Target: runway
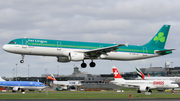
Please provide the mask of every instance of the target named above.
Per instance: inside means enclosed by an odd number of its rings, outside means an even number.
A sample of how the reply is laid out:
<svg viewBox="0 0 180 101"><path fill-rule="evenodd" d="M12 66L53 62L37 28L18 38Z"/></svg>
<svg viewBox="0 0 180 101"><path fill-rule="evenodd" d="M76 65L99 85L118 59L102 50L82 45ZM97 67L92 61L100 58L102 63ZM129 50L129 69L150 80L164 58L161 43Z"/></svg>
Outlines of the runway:
<svg viewBox="0 0 180 101"><path fill-rule="evenodd" d="M146 101L144 100L149 101L179 101L179 98L173 99L175 98L170 98L166 99L168 98L159 99L153 98L155 99L0 99L0 101Z"/></svg>

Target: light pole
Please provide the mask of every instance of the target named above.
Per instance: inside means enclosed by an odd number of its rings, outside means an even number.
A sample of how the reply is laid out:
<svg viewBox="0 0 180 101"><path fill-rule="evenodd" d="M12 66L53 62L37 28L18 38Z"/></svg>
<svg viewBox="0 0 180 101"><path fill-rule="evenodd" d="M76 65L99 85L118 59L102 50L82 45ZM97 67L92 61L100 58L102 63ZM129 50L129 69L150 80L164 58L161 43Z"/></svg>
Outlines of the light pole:
<svg viewBox="0 0 180 101"><path fill-rule="evenodd" d="M19 64L15 64L16 66L16 82L17 80L17 65Z"/></svg>
<svg viewBox="0 0 180 101"><path fill-rule="evenodd" d="M28 65L28 78L29 76L29 66L31 65Z"/></svg>
<svg viewBox="0 0 180 101"><path fill-rule="evenodd" d="M57 72L59 78L59 65L57 66L58 68L58 74Z"/></svg>
<svg viewBox="0 0 180 101"><path fill-rule="evenodd" d="M171 65L173 69L173 62L171 62Z"/></svg>
<svg viewBox="0 0 180 101"><path fill-rule="evenodd" d="M13 70L13 75L11 76L15 77L15 68L11 69Z"/></svg>

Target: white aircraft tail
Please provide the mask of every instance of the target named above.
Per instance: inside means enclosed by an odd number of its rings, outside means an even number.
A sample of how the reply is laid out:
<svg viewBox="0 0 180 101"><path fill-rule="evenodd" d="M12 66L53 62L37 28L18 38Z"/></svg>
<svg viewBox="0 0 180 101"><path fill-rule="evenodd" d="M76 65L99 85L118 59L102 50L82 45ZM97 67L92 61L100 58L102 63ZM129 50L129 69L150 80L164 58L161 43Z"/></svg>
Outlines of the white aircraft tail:
<svg viewBox="0 0 180 101"><path fill-rule="evenodd" d="M0 81L5 81L5 80L0 77Z"/></svg>
<svg viewBox="0 0 180 101"><path fill-rule="evenodd" d="M124 81L124 80L120 74L115 66L112 67L112 68L114 76L115 81Z"/></svg>

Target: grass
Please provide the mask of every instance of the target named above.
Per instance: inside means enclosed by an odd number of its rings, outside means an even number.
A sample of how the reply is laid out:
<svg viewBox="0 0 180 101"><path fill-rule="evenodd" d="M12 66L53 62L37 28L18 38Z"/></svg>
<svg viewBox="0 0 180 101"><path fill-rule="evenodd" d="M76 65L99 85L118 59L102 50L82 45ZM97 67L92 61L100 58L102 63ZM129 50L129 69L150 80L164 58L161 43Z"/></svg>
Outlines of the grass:
<svg viewBox="0 0 180 101"><path fill-rule="evenodd" d="M180 98L179 94L171 94L170 92L166 92L158 94L159 93L153 93L150 95L145 95L144 92L140 94L138 94L135 92L130 92L118 93L114 91L101 92L99 91L72 91L74 92L68 91L49 91L47 96L46 92L39 93L37 92L26 92L25 94L19 93L0 93L0 99L124 99L129 98L130 93L132 96L132 98Z"/></svg>

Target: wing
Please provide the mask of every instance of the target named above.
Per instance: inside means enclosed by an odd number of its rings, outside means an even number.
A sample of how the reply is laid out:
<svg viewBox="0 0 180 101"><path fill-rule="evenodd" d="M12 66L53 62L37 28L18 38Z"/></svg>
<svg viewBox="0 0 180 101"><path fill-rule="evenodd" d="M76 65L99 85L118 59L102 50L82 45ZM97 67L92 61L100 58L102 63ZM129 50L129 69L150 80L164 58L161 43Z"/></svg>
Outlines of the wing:
<svg viewBox="0 0 180 101"><path fill-rule="evenodd" d="M119 48L118 47L126 45L127 46L129 45L127 44L120 44L112 46L101 48L100 48L88 51L82 52L86 54L84 55L89 58L97 58L102 54L108 55L107 54L108 52L115 51Z"/></svg>

